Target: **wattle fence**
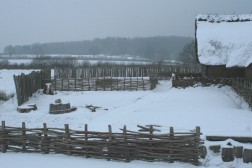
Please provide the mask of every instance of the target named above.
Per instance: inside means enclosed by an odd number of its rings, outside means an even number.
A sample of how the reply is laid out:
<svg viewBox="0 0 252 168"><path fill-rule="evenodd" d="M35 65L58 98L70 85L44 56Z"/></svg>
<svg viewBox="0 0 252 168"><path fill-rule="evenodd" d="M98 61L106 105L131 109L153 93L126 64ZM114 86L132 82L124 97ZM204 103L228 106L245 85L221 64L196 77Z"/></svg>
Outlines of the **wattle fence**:
<svg viewBox="0 0 252 168"><path fill-rule="evenodd" d="M65 129L55 128L48 128L46 123L44 123L42 128L26 128L25 123L22 123L22 127L14 127L6 126L3 120L0 129L0 151L4 152L17 152L42 153L46 154L51 153L57 153L76 156L99 158L102 158L110 160L121 160L127 162L133 160L156 161L172 162L179 161L198 165L199 150L199 146L201 142L200 137L200 129L198 126L193 132L174 132L173 127L171 127L169 132L156 134L155 131L159 131L152 125L146 126L137 126L140 128L139 132L129 131L125 126L121 129L122 133L112 132L111 124L108 127L108 132L97 132L88 130L88 125L84 125L84 130L71 130L68 124L65 124Z"/></svg>
<svg viewBox="0 0 252 168"><path fill-rule="evenodd" d="M155 88L158 81L154 78L144 77L146 78L140 77L116 78L108 77L110 78L81 78L53 79L52 82L52 87L54 90L67 91L115 91L113 90L119 91L123 91L125 90L130 91L147 90L151 90Z"/></svg>

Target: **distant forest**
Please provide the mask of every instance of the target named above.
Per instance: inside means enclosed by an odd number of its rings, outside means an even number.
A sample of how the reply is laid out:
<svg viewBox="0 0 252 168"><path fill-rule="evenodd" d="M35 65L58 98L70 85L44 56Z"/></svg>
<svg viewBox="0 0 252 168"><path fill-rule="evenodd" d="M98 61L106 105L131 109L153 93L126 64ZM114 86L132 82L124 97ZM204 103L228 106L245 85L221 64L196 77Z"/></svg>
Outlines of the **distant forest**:
<svg viewBox="0 0 252 168"><path fill-rule="evenodd" d="M47 55L52 54L58 54L81 55L94 55L94 56L102 54L104 55L117 56L121 55L138 56L150 59L157 60L167 60L171 59L176 60L180 60L180 55L183 50L185 46L192 43L193 39L189 37L169 36L158 36L154 37L148 37L130 38L112 37L108 37L104 39L100 39L98 38L93 40L77 41L61 42L47 43L39 44L41 43L30 44L32 45L15 46L9 45L4 48L4 53L9 55L18 54L31 54L39 56Z"/></svg>

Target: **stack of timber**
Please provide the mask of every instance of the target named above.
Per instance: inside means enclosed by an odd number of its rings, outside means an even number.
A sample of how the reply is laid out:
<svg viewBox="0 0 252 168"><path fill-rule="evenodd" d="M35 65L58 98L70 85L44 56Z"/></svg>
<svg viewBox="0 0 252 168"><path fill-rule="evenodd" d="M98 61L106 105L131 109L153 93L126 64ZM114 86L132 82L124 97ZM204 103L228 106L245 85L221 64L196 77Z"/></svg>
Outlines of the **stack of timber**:
<svg viewBox="0 0 252 168"><path fill-rule="evenodd" d="M124 126L121 133L113 132L110 124L108 127L108 132L97 132L88 130L88 125L84 125L84 130L71 130L66 123L64 129L56 128L48 128L46 123L44 123L42 128L26 128L25 123L22 123L22 127L12 127L6 126L3 120L0 130L0 151L5 152L13 151L14 152L23 152L52 153L58 153L77 156L81 156L97 158L102 158L110 160L119 160L127 162L133 160L156 161L172 162L177 161L195 164L198 165L199 145L201 143L200 136L200 128L196 127L195 131L191 132L174 132L172 126L169 131L171 132L155 134L152 132L147 133L130 131Z"/></svg>

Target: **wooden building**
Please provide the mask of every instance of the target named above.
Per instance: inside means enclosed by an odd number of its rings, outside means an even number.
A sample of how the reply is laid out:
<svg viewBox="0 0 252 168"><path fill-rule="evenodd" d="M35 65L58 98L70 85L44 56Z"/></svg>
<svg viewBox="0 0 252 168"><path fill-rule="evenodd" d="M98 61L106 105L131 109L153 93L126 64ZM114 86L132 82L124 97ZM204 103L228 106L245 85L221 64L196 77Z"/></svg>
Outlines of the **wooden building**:
<svg viewBox="0 0 252 168"><path fill-rule="evenodd" d="M195 23L195 34L196 50L198 61L202 64L204 68L203 75L209 77L235 78L240 77L252 81L252 13L247 15L197 15Z"/></svg>

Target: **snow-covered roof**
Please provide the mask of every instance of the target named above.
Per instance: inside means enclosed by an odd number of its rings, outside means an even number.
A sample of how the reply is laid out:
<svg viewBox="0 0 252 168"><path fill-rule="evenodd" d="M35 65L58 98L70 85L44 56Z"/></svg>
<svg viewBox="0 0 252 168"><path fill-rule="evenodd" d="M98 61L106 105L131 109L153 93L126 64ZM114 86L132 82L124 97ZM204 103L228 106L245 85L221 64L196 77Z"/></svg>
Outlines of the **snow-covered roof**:
<svg viewBox="0 0 252 168"><path fill-rule="evenodd" d="M207 65L226 65L226 67L232 67L236 66L241 67L245 67L249 66L252 62L252 14L247 15L197 15L196 20L196 33L198 54L198 58L201 63Z"/></svg>

